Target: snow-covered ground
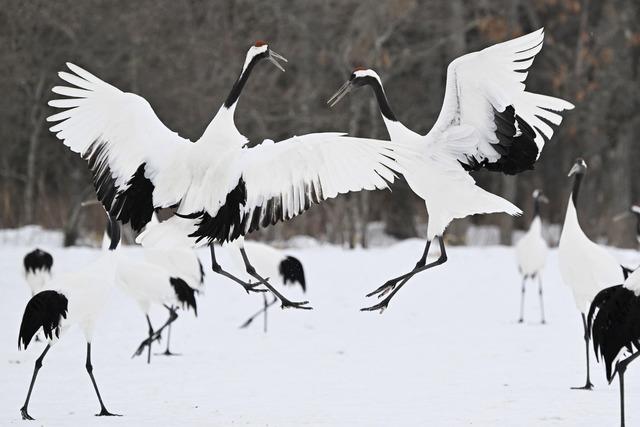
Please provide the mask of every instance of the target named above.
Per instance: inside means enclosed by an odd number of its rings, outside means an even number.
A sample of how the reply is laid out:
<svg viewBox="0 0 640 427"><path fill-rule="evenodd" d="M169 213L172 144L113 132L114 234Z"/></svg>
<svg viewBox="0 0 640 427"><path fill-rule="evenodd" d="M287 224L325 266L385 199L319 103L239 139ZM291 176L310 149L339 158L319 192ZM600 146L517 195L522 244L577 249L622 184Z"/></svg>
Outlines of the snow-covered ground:
<svg viewBox="0 0 640 427"><path fill-rule="evenodd" d="M592 378L597 388L591 392L569 390L571 386L584 384L584 350L580 319L569 290L560 282L556 251L552 252L544 277L548 325L540 325L536 289L530 286L525 324L518 324L520 281L511 247L450 248L448 264L415 277L398 295L383 315L358 311L369 302L363 296L390 278L411 268L421 253L423 242L412 239L387 248L348 251L330 246L291 250L305 265L313 312L274 309L269 319L269 332L264 335L260 319L246 331L237 327L261 305L260 295L247 295L238 285L208 273L205 294L199 300L199 318L184 312L173 330L172 349L183 354L174 358L155 357L148 366L143 358L131 359L131 355L147 331L145 321L137 306L115 290L97 329L93 344L94 372L109 411L125 415L117 418L95 418L98 404L84 367L85 347L80 331L74 328L48 353L29 406L36 425L203 426L296 426L300 425L381 426L600 426L618 424L618 384L607 385L602 366L592 363ZM0 247L1 288L0 322L0 425L21 425L20 412L35 361L44 345L36 342L25 352L17 352L18 329L28 292L21 273L22 256L32 247ZM640 425L640 367L630 366L627 382L627 425ZM55 272L70 270L100 254L93 249L53 249ZM616 251L616 255L634 266L640 259L634 252ZM165 311L158 309L153 317L155 325L164 321ZM292 297L303 298L297 288L288 290ZM210 264L205 250L199 254L205 265Z"/></svg>

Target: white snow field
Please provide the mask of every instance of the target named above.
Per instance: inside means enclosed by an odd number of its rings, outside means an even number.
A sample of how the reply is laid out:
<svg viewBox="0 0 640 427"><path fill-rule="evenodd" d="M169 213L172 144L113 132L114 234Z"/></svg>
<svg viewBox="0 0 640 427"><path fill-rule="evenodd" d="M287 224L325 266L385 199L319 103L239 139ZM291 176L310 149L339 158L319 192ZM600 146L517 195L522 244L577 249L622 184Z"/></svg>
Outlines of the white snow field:
<svg viewBox="0 0 640 427"><path fill-rule="evenodd" d="M116 290L97 327L92 347L94 373L108 409L124 417L94 418L99 406L85 368L85 344L81 332L75 327L47 354L28 409L37 422L21 421L19 409L24 400L35 362L45 343L33 343L26 352L17 350L18 327L29 293L22 277L22 256L33 247L0 247L0 293L0 425L91 426L408 426L608 426L619 424L618 383L606 384L603 367L592 360L593 392L569 390L584 383L584 346L581 321L568 288L563 285L558 272L556 250L552 251L544 276L547 325L540 325L536 287L529 286L525 324L518 324L520 280L512 247L449 248L449 263L414 277L397 295L384 315L358 311L370 302L363 296L390 278L411 269L422 251L423 241L410 240L385 248L352 251L330 246L290 250L305 266L312 311L271 310L268 334L263 333L261 319L244 331L237 327L263 303L260 295L247 295L238 285L209 272L206 279L206 293L198 301L198 318L182 312L172 332L172 350L183 355L169 358L156 356L148 366L144 357L130 358L147 331L145 319L135 304ZM54 273L70 270L101 254L97 249L53 249ZM627 375L627 425L640 425L640 366L631 365ZM635 251L615 251L616 256L632 265L640 263L640 256ZM166 311L158 309L153 318L155 326L165 321ZM302 298L300 289L288 289L287 296ZM208 251L198 253L205 266L209 266ZM164 349L164 341L154 347L158 352ZM118 249L138 253L137 247Z"/></svg>

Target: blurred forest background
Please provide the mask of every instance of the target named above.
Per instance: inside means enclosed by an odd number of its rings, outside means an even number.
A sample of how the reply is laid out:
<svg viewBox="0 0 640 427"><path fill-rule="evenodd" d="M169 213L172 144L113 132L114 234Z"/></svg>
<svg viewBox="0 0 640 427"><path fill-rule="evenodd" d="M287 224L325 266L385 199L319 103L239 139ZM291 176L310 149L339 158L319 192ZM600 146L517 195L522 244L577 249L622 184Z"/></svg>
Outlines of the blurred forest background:
<svg viewBox="0 0 640 427"><path fill-rule="evenodd" d="M101 230L105 219L97 209L80 209L80 202L94 197L86 164L50 134L44 118L54 111L46 105L66 61L74 62L122 89L146 97L166 126L193 140L198 138L222 103L241 68L247 48L258 39L268 40L270 46L289 60L286 74L266 65L256 69L245 90L235 117L239 130L256 143L316 131L347 131L357 136L388 137L371 93L349 97L330 110L325 102L348 77L355 65L375 68L381 76L398 119L417 132L426 133L437 118L443 97L446 67L454 58L545 26L545 46L533 65L526 85L532 91L564 98L576 104L551 142L546 145L536 169L513 178L483 171L475 176L480 185L516 203L526 212L522 218L494 215L453 222L447 238L454 243L464 243L465 229L471 224L499 225L502 243L510 243L513 230L526 228L530 219L532 189L541 187L552 201L542 214L551 223L562 223L570 189L567 173L575 157L583 155L589 166L580 208L581 223L589 236L620 246L636 246L633 218L615 222L611 219L639 199L640 132L638 60L640 56L640 2L636 0L477 0L370 0L253 1L155 0L121 1L83 0L4 0L0 9L0 117L0 228L35 224L65 230L69 243L84 232ZM374 221L383 224L388 234L400 238L423 235L427 219L423 203L401 182L390 192L366 192L344 196L314 208L293 221L261 233L270 240L304 233L331 242L366 245L366 225Z"/></svg>

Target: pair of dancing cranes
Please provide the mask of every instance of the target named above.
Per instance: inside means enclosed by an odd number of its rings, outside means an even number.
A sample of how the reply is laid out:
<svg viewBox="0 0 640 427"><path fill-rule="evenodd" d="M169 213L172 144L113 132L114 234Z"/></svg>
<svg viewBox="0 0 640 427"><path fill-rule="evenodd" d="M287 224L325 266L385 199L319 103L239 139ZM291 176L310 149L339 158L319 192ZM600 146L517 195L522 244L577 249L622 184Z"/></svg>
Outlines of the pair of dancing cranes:
<svg viewBox="0 0 640 427"><path fill-rule="evenodd" d="M134 94L124 92L75 65L66 64L71 72L63 71L58 74L69 86L55 86L52 91L64 97L48 104L63 111L46 118L55 123L50 130L72 150L87 160L98 199L113 219L131 225L139 234L137 241L148 247L210 246L212 270L240 284L247 292L268 288L285 308L311 309L307 301L290 301L254 268L244 247L243 237L250 232L294 217L315 204L346 192L387 188L401 172L414 192L424 200L429 214L426 245L414 269L388 281L366 296L377 296L381 301L362 310L384 311L398 291L416 274L447 262L443 233L451 220L475 214L501 212L517 216L522 212L510 202L477 186L468 172L482 169L514 175L533 168L543 147L563 118L559 113L574 107L567 101L526 91L524 82L536 55L542 50L544 34L542 29L461 57L451 62L447 71L446 90L441 111L431 131L425 135L416 134L398 121L390 105L379 77L373 70L357 68L329 102L333 106L353 88L371 86L390 137L389 141L352 137L339 133L319 133L297 136L275 143L269 140L251 148L233 122L239 97L254 67L265 59L282 70L283 57L271 50L265 42L257 42L248 51L242 68L225 101L199 140L193 143L163 126L146 100ZM44 315L36 318L49 337L71 318L72 301L59 292ZM214 243L235 242L252 284L229 273L217 262ZM155 209L173 207L176 215L160 224L149 224ZM90 337L87 333L87 367L102 407L100 415L110 415L103 405L90 368ZM427 263L430 246L437 237L441 253L437 260ZM35 376L49 345L36 363ZM26 403L22 414L28 416Z"/></svg>

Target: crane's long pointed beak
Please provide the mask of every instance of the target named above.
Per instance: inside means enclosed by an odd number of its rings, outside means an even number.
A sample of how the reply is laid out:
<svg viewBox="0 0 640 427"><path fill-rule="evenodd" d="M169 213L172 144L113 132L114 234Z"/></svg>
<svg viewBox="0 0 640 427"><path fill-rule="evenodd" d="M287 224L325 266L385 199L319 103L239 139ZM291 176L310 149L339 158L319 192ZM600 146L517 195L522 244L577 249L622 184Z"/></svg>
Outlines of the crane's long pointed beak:
<svg viewBox="0 0 640 427"><path fill-rule="evenodd" d="M542 196L539 196L538 200L543 203L547 203L547 204L549 203L549 199L544 195L540 195Z"/></svg>
<svg viewBox="0 0 640 427"><path fill-rule="evenodd" d="M285 70L281 64L278 61L288 62L286 58L285 58L281 55L269 49L269 56L266 58L279 69L283 72L285 72Z"/></svg>
<svg viewBox="0 0 640 427"><path fill-rule="evenodd" d="M352 88L352 84L350 80L346 82L337 90L337 91L327 102L327 104L331 107L332 107L338 103L347 93L349 93Z"/></svg>
<svg viewBox="0 0 640 427"><path fill-rule="evenodd" d="M580 167L578 164L574 164L570 170L568 174L568 177L572 176L574 174L579 171Z"/></svg>

